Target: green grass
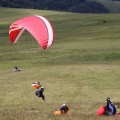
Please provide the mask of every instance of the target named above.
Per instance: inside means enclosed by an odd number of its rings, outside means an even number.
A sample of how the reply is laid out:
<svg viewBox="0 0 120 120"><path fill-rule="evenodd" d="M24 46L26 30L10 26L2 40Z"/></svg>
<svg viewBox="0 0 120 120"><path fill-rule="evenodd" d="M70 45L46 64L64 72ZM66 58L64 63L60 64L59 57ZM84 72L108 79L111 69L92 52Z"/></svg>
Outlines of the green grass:
<svg viewBox="0 0 120 120"><path fill-rule="evenodd" d="M113 119L117 120L117 117L97 117L96 112L98 108L106 103L106 97L110 97L115 104L117 108L118 112L120 112L119 107L119 101L120 99L119 94L120 88L119 86L120 82L119 77L120 79L120 37L119 33L120 29L120 14L77 14L62 12L50 11L38 10L24 9L20 9L0 8L1 13L0 16L0 60L0 114L0 120L69 120L106 120ZM14 21L18 19L30 15L41 15L49 19L49 20L53 26L55 35L55 40L53 46L49 49L43 51L32 36L26 31L19 40L17 44L13 45L9 42L9 37L8 35L9 27ZM45 88L46 104L42 100L35 96L35 89L32 88L31 84L36 81L40 81ZM71 112L71 116L53 116L54 111L58 109L64 101L70 108ZM10 72L14 66L22 67L22 72L14 73Z"/></svg>

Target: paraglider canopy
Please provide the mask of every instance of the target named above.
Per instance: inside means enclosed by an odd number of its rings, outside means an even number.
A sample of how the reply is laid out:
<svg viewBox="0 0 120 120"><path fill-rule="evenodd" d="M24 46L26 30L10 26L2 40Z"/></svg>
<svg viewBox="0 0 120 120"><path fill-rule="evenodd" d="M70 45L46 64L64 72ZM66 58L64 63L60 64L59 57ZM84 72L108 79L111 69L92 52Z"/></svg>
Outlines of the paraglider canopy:
<svg viewBox="0 0 120 120"><path fill-rule="evenodd" d="M12 23L9 30L9 37L12 44L16 43L19 39L24 31L25 30L27 30L36 40L42 48L42 49L46 49L50 47L53 43L54 39L54 36L53 29L50 23L45 17L41 16L34 15L36 16L29 16L18 20Z"/></svg>

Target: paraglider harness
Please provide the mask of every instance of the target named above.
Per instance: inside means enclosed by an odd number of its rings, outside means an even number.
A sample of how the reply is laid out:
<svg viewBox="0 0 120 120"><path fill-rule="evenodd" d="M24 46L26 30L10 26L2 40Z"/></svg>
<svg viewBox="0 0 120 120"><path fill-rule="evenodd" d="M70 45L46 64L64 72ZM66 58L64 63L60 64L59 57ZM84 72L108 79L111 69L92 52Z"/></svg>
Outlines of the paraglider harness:
<svg viewBox="0 0 120 120"><path fill-rule="evenodd" d="M35 94L37 95L35 96L42 97L42 100L46 101L45 100L45 96L43 95L44 89L44 87L42 87L38 89Z"/></svg>
<svg viewBox="0 0 120 120"><path fill-rule="evenodd" d="M66 105L64 107L63 105L60 109L61 113L68 114L66 113L70 110L69 109Z"/></svg>
<svg viewBox="0 0 120 120"><path fill-rule="evenodd" d="M116 113L116 108L112 102L111 103L110 98L105 99L107 100L107 105L105 107L105 114L108 115L115 115Z"/></svg>

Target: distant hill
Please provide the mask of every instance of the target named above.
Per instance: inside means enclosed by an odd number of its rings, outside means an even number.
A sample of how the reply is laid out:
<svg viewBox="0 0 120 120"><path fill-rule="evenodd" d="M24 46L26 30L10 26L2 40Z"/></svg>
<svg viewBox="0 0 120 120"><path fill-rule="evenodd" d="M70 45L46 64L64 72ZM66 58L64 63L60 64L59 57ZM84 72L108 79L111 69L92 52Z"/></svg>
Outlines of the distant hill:
<svg viewBox="0 0 120 120"><path fill-rule="evenodd" d="M68 12L81 13L109 13L109 10L105 8L103 4L100 3L95 1L79 0L61 0L63 1L59 0L0 0L0 5L1 7L18 8L29 8L36 9L47 10L64 11Z"/></svg>
<svg viewBox="0 0 120 120"><path fill-rule="evenodd" d="M89 1L95 1L103 4L105 7L106 8L111 12L109 13L120 13L120 0L86 0Z"/></svg>
<svg viewBox="0 0 120 120"><path fill-rule="evenodd" d="M29 8L34 9L49 10L62 11L78 13L120 13L120 0L61 0L63 1L59 0L0 0L0 5L1 7L18 8Z"/></svg>

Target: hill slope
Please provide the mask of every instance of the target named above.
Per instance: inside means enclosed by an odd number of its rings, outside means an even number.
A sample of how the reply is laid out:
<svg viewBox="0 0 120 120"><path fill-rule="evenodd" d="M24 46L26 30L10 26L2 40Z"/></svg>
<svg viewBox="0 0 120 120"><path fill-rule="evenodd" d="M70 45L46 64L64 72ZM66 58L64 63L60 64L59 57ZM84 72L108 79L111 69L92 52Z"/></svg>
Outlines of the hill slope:
<svg viewBox="0 0 120 120"><path fill-rule="evenodd" d="M119 95L120 87L120 33L119 35L120 27L120 14L77 14L62 12L50 11L42 10L24 9L20 9L0 8L1 13L0 16L0 84L0 120L68 120L109 120L111 117L96 117L96 110L101 106L106 104L106 97L110 97L117 107L117 111L120 111ZM30 15L41 15L45 17L50 21L53 26L55 35L55 41L53 45L49 50L43 51L32 36L26 31L19 40L17 44L13 45L9 42L8 31L10 26L14 21L18 19ZM46 98L46 102L44 102L34 94L36 90L32 88L31 84L36 81L40 81L45 88L44 94ZM71 112L71 116L53 116L54 111L58 110L62 103L66 103L69 107ZM15 65L23 70L20 72L10 72ZM117 119L116 117L113 118Z"/></svg>

